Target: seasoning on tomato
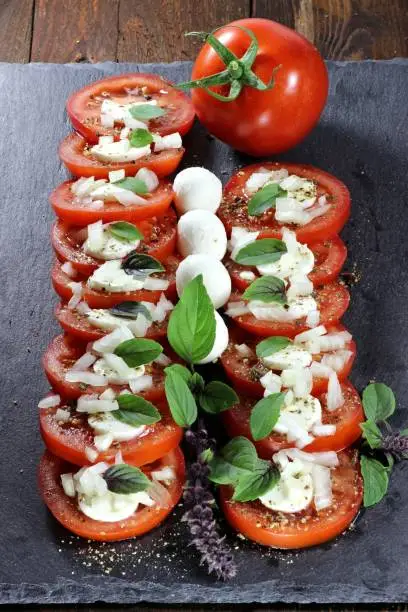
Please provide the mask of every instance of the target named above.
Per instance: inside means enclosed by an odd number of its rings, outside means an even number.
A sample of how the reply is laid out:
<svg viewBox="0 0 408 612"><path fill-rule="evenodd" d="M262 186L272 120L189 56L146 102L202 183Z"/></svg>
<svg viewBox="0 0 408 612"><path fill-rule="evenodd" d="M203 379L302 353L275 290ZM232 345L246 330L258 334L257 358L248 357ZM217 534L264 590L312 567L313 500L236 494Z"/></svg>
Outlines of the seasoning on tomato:
<svg viewBox="0 0 408 612"><path fill-rule="evenodd" d="M205 36L205 43L193 65L192 80L178 85L183 89L192 89L192 99L199 121L216 137L242 152L256 156L266 156L288 150L300 142L312 129L317 122L324 107L328 93L328 75L324 62L315 47L302 36L283 25L267 19L251 18L235 21Z"/></svg>

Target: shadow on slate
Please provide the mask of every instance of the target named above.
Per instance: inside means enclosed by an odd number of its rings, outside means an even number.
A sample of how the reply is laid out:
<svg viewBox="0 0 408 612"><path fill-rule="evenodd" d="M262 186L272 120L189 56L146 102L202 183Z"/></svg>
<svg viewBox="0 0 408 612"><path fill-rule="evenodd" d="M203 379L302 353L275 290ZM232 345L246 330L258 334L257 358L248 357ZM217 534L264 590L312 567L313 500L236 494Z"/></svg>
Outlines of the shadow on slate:
<svg viewBox="0 0 408 612"><path fill-rule="evenodd" d="M408 471L401 466L395 470L389 495L381 505L360 515L354 530L330 544L300 553L267 551L228 534L238 559L238 577L227 584L217 583L200 568L193 549L188 549L184 526L174 518L140 540L112 545L91 544L70 535L56 524L40 500L36 487L36 468L42 450L37 421L37 402L48 388L41 367L41 355L52 336L59 331L52 315L56 300L51 289L49 275L52 258L49 234L53 216L47 201L48 193L67 176L56 155L58 143L71 129L63 105L72 91L105 75L133 70L156 71L176 81L187 79L191 65L185 63L141 66L108 63L99 65L0 65L1 176L0 187L2 264L1 269L1 384L2 392L1 433L2 462L0 467L2 543L0 566L0 603L83 603L99 601L123 603L151 602L172 603L220 603L271 602L322 603L395 602L408 600L408 544L404 536L408 519ZM352 288L352 302L345 321L355 335L360 352L351 378L360 390L372 377L393 386L402 407L395 419L396 425L408 424L408 413L404 405L408 392L408 248L407 179L408 105L408 61L394 60L389 62L329 63L331 86L328 104L320 124L309 138L282 159L312 163L338 176L349 186L353 199L352 217L343 234L349 248L348 269L356 268L362 280ZM197 124L185 140L188 151L183 165L206 165L225 180L237 167L250 161L207 135Z"/></svg>

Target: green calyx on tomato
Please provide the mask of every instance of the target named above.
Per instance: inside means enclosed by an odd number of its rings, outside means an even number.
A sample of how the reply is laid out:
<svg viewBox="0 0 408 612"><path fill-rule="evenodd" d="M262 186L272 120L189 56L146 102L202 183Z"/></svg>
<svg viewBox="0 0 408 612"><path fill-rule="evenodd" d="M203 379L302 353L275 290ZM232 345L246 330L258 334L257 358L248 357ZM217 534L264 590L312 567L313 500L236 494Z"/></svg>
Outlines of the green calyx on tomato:
<svg viewBox="0 0 408 612"><path fill-rule="evenodd" d="M218 100L226 102L236 100L240 94L243 87L246 86L254 88L261 91L266 91L272 89L275 83L274 74L281 66L275 66L272 77L268 83L264 83L252 70L252 66L256 58L259 46L257 38L252 31L242 26L234 26L246 32L251 39L251 44L243 56L239 58L216 38L213 33L197 32L192 32L185 34L189 36L199 36L214 49L226 66L226 69L213 75L199 79L178 84L177 87L181 89L203 88L207 93ZM214 86L229 85L230 85L229 94L225 96L213 91L209 88Z"/></svg>

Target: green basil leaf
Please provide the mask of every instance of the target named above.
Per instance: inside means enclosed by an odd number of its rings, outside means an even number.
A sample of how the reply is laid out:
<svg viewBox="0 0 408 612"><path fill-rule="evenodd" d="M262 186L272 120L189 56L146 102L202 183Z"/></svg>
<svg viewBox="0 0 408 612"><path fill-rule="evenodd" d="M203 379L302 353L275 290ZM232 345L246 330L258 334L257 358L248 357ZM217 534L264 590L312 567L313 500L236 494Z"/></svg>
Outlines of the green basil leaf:
<svg viewBox="0 0 408 612"><path fill-rule="evenodd" d="M270 238L266 238L264 239L257 240L241 248L235 257L236 262L242 265L256 266L258 265L276 262L280 259L283 254L287 252L286 244L281 240Z"/></svg>
<svg viewBox="0 0 408 612"><path fill-rule="evenodd" d="M179 364L172 364L164 369L164 371L167 375L168 372L174 372L177 374L189 385L190 381L191 381L192 375L190 371L186 367Z"/></svg>
<svg viewBox="0 0 408 612"><path fill-rule="evenodd" d="M166 368L165 389L166 396L174 421L181 427L188 427L194 423L197 417L197 406L193 395L188 385L185 380L177 371Z"/></svg>
<svg viewBox="0 0 408 612"><path fill-rule="evenodd" d="M147 425L155 423L161 420L161 416L160 413L155 406L143 398L129 393L129 394L118 395L116 399L119 405L119 409L112 411L112 415L118 420L131 426L138 427L142 425Z"/></svg>
<svg viewBox="0 0 408 612"><path fill-rule="evenodd" d="M103 477L107 484L109 491L120 494L130 494L145 491L151 484L150 480L147 477L140 469L126 464L119 464L110 467L104 472Z"/></svg>
<svg viewBox="0 0 408 612"><path fill-rule="evenodd" d="M384 421L394 413L396 404L394 395L391 389L386 385L382 383L372 383L364 389L362 397L364 411L367 418L375 422Z"/></svg>
<svg viewBox="0 0 408 612"><path fill-rule="evenodd" d="M116 347L114 353L123 359L129 367L138 367L138 366L150 363L160 355L163 351L163 347L155 341L147 339L137 338L134 339L126 340Z"/></svg>
<svg viewBox="0 0 408 612"><path fill-rule="evenodd" d="M280 479L280 472L276 466L269 462L261 462L251 474L247 474L240 477L238 484L236 485L232 499L235 501L246 502L255 500L265 494L276 486Z"/></svg>
<svg viewBox="0 0 408 612"><path fill-rule="evenodd" d="M377 460L363 455L361 457L361 471L364 483L364 497L363 501L365 507L370 507L380 502L387 493L389 480L388 469L381 463Z"/></svg>
<svg viewBox="0 0 408 612"><path fill-rule="evenodd" d="M191 378L189 382L189 387L192 392L194 395L199 394L202 392L205 386L205 382L202 376L196 372L195 373L191 375Z"/></svg>
<svg viewBox="0 0 408 612"><path fill-rule="evenodd" d="M287 192L280 187L277 183L272 183L266 185L255 193L248 202L248 215L260 216L267 210L275 207L277 197L287 197Z"/></svg>
<svg viewBox="0 0 408 612"><path fill-rule="evenodd" d="M143 195L148 193L149 191L145 181L134 177L127 177L115 182L115 186L117 186L123 189L126 189L135 193L139 195Z"/></svg>
<svg viewBox="0 0 408 612"><path fill-rule="evenodd" d="M291 342L290 338L278 336L274 336L265 339L258 344L256 348L256 353L259 358L262 359L271 355L277 352L286 348Z"/></svg>
<svg viewBox="0 0 408 612"><path fill-rule="evenodd" d="M135 277L136 278L145 278L154 273L166 271L161 263L153 257L135 251L131 251L122 261L121 267L127 274Z"/></svg>
<svg viewBox="0 0 408 612"><path fill-rule="evenodd" d="M360 427L362 431L362 435L372 449L379 448L382 442L382 434L380 430L374 421L368 420L360 424Z"/></svg>
<svg viewBox="0 0 408 612"><path fill-rule="evenodd" d="M129 111L133 118L142 121L144 121L160 117L166 114L166 111L162 107L149 104L140 104L129 107Z"/></svg>
<svg viewBox="0 0 408 612"><path fill-rule="evenodd" d="M203 278L200 274L187 284L177 304L171 313L168 325L168 339L174 351L188 363L197 363L209 354L214 345L216 324L214 307L203 284Z"/></svg>
<svg viewBox="0 0 408 612"><path fill-rule="evenodd" d="M264 276L255 280L245 291L242 297L247 300L256 300L268 303L275 302L281 304L286 304L287 301L284 281L279 278L271 276Z"/></svg>
<svg viewBox="0 0 408 612"><path fill-rule="evenodd" d="M153 142L153 137L151 133L146 129L141 128L137 128L132 130L130 135L129 140L131 146L137 148L143 147L149 145Z"/></svg>
<svg viewBox="0 0 408 612"><path fill-rule="evenodd" d="M219 455L213 457L209 464L210 468L209 479L213 482L219 484L236 484L242 474L253 472L258 463L257 453L254 444L244 437L240 436L234 438L220 451Z"/></svg>
<svg viewBox="0 0 408 612"><path fill-rule="evenodd" d="M269 435L279 419L281 407L284 405L285 393L274 393L258 401L252 408L250 418L250 428L252 436L256 441L264 438Z"/></svg>
<svg viewBox="0 0 408 612"><path fill-rule="evenodd" d="M239 399L235 391L228 385L220 381L212 381L206 385L203 391L199 396L199 403L202 409L211 414L217 414L230 408L235 404L239 402Z"/></svg>
<svg viewBox="0 0 408 612"><path fill-rule="evenodd" d="M137 240L143 240L144 237L140 230L134 225L130 223L123 221L120 221L109 224L108 229L111 235L123 242L133 242Z"/></svg>
<svg viewBox="0 0 408 612"><path fill-rule="evenodd" d="M109 311L112 315L123 318L132 319L136 319L139 314L142 314L147 320L151 321L152 317L150 312L146 306L140 302L124 301L109 309Z"/></svg>
<svg viewBox="0 0 408 612"><path fill-rule="evenodd" d="M206 463L209 463L213 458L214 457L214 453L212 449L210 448L208 448L201 452L200 458Z"/></svg>

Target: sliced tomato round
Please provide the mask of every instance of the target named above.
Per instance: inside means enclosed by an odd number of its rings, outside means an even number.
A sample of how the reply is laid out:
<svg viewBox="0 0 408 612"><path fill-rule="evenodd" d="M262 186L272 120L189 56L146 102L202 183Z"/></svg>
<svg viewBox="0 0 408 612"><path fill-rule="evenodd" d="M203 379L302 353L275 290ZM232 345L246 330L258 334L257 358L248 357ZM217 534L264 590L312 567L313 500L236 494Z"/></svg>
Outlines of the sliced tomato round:
<svg viewBox="0 0 408 612"><path fill-rule="evenodd" d="M347 289L342 284L334 282L316 289L314 296L320 312L320 324L326 327L337 323L344 314L348 307L350 299L350 295ZM264 337L273 336L285 336L291 338L308 329L305 318L299 320L287 322L277 321L271 321L258 319L251 314L247 314L233 317L238 326L255 335ZM242 301L242 294L235 292L231 294L230 302L237 302Z"/></svg>
<svg viewBox="0 0 408 612"><path fill-rule="evenodd" d="M110 332L98 328L92 325L88 320L86 316L73 309L68 308L67 304L61 303L56 308L55 313L55 317L65 332L77 338L81 341L87 342L94 341L104 336ZM166 338L169 313L163 322L152 322L146 333L145 337L149 339L154 339L160 341Z"/></svg>
<svg viewBox="0 0 408 612"><path fill-rule="evenodd" d="M195 113L191 100L187 95L174 87L172 83L155 74L131 73L108 77L90 84L72 94L67 102L67 112L74 128L90 142L95 143L101 135L119 136L121 126L108 128L101 125L100 117L101 105L104 100L113 100L121 104L125 104L155 100L160 107L166 111L164 115L150 121L148 125L149 129L162 135L178 132L183 135L189 131L194 121Z"/></svg>
<svg viewBox="0 0 408 612"><path fill-rule="evenodd" d="M356 441L361 435L360 423L364 421L364 415L361 401L358 393L348 380L341 382L342 391L345 400L342 407L333 412L327 410L326 394L319 395L319 400L322 406L322 424L336 425L336 432L329 436L316 437L312 443L302 450L312 452L333 450L338 451L345 449ZM253 397L241 396L240 403L231 409L223 413L223 420L229 436L233 437L241 435L252 439L249 422L251 411L256 401ZM276 452L283 449L293 447L293 443L288 442L286 436L273 433L265 438L254 443L261 457L268 459Z"/></svg>
<svg viewBox="0 0 408 612"><path fill-rule="evenodd" d="M185 151L183 147L176 149L170 149L158 152L152 152L148 155L134 161L126 162L104 162L97 159L91 152L91 145L80 135L76 133L70 133L61 143L59 147L59 155L61 160L69 171L76 177L89 177L93 176L97 179L108 178L109 172L122 169L124 170L127 176L134 176L140 168L146 168L152 171L159 177L165 177L173 173L177 168L180 163Z"/></svg>
<svg viewBox="0 0 408 612"><path fill-rule="evenodd" d="M315 267L308 276L316 287L336 280L343 266L347 256L347 249L344 243L337 235L323 242L315 243L308 246L313 252L315 259ZM241 277L242 272L250 271L254 273L256 278L261 277L255 266L246 266L238 264L229 257L223 262L230 274L233 286L238 290L243 291L253 282L246 280Z"/></svg>
<svg viewBox="0 0 408 612"><path fill-rule="evenodd" d="M281 238L283 226L295 231L298 241L309 244L326 240L341 231L350 214L350 194L346 186L340 180L324 171L309 165L277 162L266 162L261 164L256 164L240 169L229 181L224 189L223 200L217 214L224 224L229 235L233 226L239 226L251 231L261 231L260 238L270 237ZM245 191L245 184L251 174L262 168L274 169L286 168L290 173L316 182L318 196L325 195L330 208L326 213L303 226L291 224L283 225L275 220L274 209L270 209L259 216L249 216L247 211L249 198Z"/></svg>
<svg viewBox="0 0 408 612"><path fill-rule="evenodd" d="M86 228L71 225L59 219L54 223L51 233L52 245L60 261L69 261L79 273L90 276L104 261L87 254L82 250L82 246L87 236ZM164 215L139 222L137 226L142 233L143 238L135 251L148 254L162 262L173 253L175 249L177 234L177 217L173 209L169 208Z"/></svg>
<svg viewBox="0 0 408 612"><path fill-rule="evenodd" d="M39 415L41 435L48 450L57 456L73 464L81 466L90 465L85 448L94 446L94 431L87 423L88 414L76 412L72 406L62 400L59 406L48 408L42 408ZM180 444L183 433L182 428L176 425L171 416L167 402L156 404L162 417L157 423L147 426L142 436L128 441L116 442L106 451L98 453L98 461L113 462L118 451L122 452L123 462L138 466L153 462L174 449ZM72 416L67 422L56 421L55 415L58 408L68 410Z"/></svg>
<svg viewBox="0 0 408 612"><path fill-rule="evenodd" d="M333 501L330 507L317 511L312 503L304 511L291 514L278 513L265 507L259 500L244 503L232 501L232 487L222 486L220 490L220 496L221 506L228 521L235 530L249 539L266 546L281 549L297 549L311 547L333 539L346 530L355 518L361 506L363 494L363 485L361 477L357 451L346 451L339 454L339 466L331 471Z"/></svg>
<svg viewBox="0 0 408 612"><path fill-rule="evenodd" d="M136 537L145 534L163 522L180 500L185 479L185 463L181 449L177 448L153 463L142 467L144 473L149 477L152 471L168 467L172 467L176 474L176 478L167 488L169 495L169 501L161 506L157 505L150 507L140 506L133 516L119 522L109 522L97 521L89 518L80 511L74 498L70 498L65 494L61 484L61 474L76 472L79 468L46 451L41 459L39 467L39 487L44 502L57 521L73 533L87 539L103 541L117 541Z"/></svg>
<svg viewBox="0 0 408 612"><path fill-rule="evenodd" d="M172 187L169 181L162 180L156 190L149 194L143 196L146 200L146 204L138 205L124 206L117 202L105 202L103 208L99 209L92 209L87 205L82 204L77 201L71 190L72 180L61 183L51 194L50 197L50 202L56 215L61 219L72 225L81 226L85 226L100 220L106 223L118 221L137 222L153 217L157 217L166 214L171 204L173 197Z"/></svg>
<svg viewBox="0 0 408 612"><path fill-rule="evenodd" d="M237 391L249 396L259 398L263 397L265 389L258 380L270 370L262 362L256 355L256 346L263 338L254 338L253 336L234 326L229 331L230 340L227 348L221 356L220 361L227 376ZM356 354L356 345L353 339L346 344L345 349L351 352L351 355L342 368L337 374L340 381L346 380L351 370ZM313 378L313 385L312 394L318 394L322 393L327 390L328 378ZM338 324L327 328L328 333L338 333L347 329L343 326ZM236 347L241 344L246 344L252 352L248 355L242 355ZM320 362L324 354L313 354L313 361Z"/></svg>
<svg viewBox="0 0 408 612"><path fill-rule="evenodd" d="M65 376L67 372L72 366L86 351L86 343L80 342L77 338L66 335L59 335L54 338L46 350L43 356L43 365L48 381L58 394L67 399L75 399L84 394L90 394L95 393L100 394L108 387L96 387L82 383L70 383L65 380ZM150 388L140 393L143 398L151 402L159 402L164 399L165 394L164 389L164 367L154 362L145 366L145 373L153 377L153 386ZM128 386L119 385L109 385L117 394Z"/></svg>
<svg viewBox="0 0 408 612"><path fill-rule="evenodd" d="M53 286L56 292L61 298L65 302L69 301L72 296L72 290L68 284L72 282L82 282L83 286L83 292L82 299L92 308L110 308L124 301L146 301L155 303L159 300L162 293L165 293L169 300L174 301L177 295L175 280L175 273L180 260L177 256L171 256L165 261L166 272L164 278L170 281L170 285L166 291L151 290L146 290L142 289L137 291L118 293L111 293L93 290L86 285L86 277L78 276L73 279L66 274L61 268L62 264L57 260L52 268L51 277Z"/></svg>

